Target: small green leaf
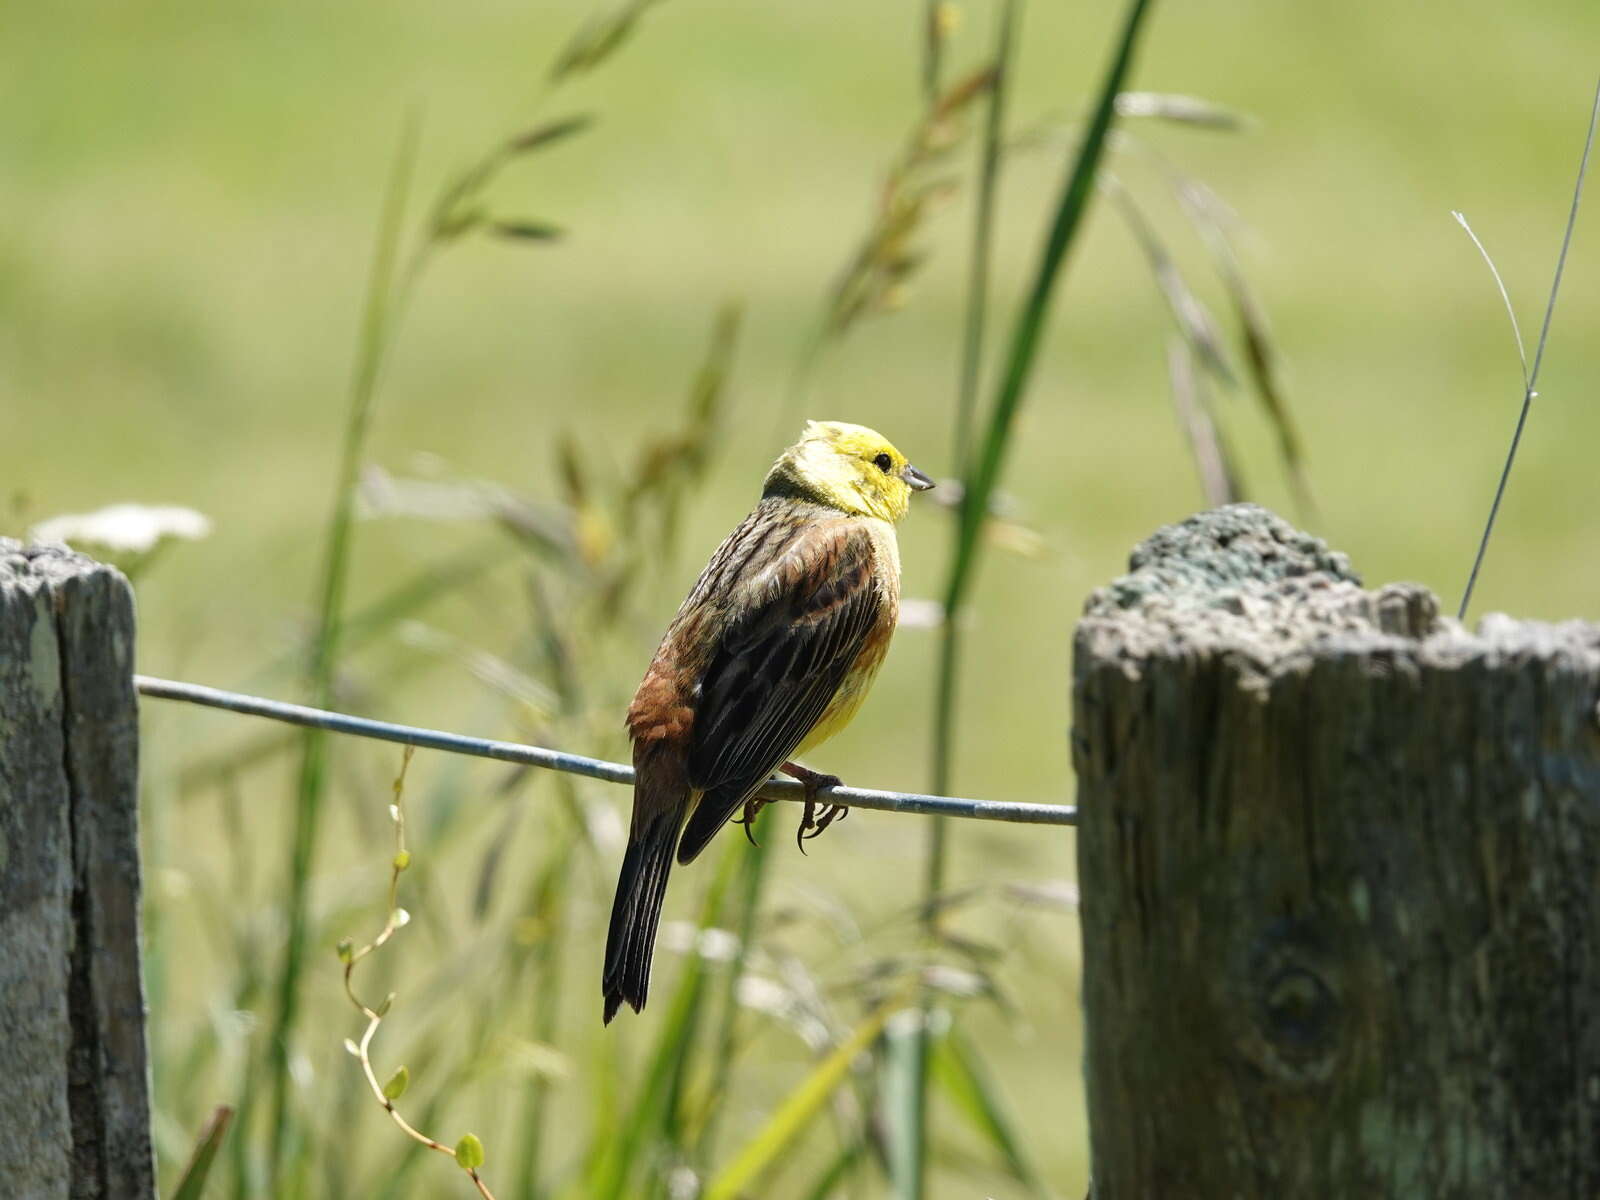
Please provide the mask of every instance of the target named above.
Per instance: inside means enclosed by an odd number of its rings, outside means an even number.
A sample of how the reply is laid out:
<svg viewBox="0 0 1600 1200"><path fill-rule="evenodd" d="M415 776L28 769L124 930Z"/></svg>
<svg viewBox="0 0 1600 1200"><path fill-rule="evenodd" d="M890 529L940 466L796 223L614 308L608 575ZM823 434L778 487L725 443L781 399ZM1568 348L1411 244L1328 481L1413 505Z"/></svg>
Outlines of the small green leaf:
<svg viewBox="0 0 1600 1200"><path fill-rule="evenodd" d="M459 1165L465 1170L474 1170L482 1166L484 1159L484 1150L481 1142L473 1133L467 1133L460 1139L455 1149L455 1155Z"/></svg>
<svg viewBox="0 0 1600 1200"><path fill-rule="evenodd" d="M497 236L521 240L548 241L558 240L564 236L564 229L546 222L508 220L493 222L489 230Z"/></svg>
<svg viewBox="0 0 1600 1200"><path fill-rule="evenodd" d="M234 1112L229 1106L219 1106L212 1114L203 1130L176 1189L172 1194L172 1200L199 1200L205 1189L206 1182Z"/></svg>
<svg viewBox="0 0 1600 1200"><path fill-rule="evenodd" d="M526 152L576 134L593 125L594 118L587 114L579 114L539 125L511 139L507 144L507 149L513 153Z"/></svg>
<svg viewBox="0 0 1600 1200"><path fill-rule="evenodd" d="M581 28L561 51L551 69L550 78L553 83L566 76L591 70L611 55L624 43L643 14L656 0L632 0L618 11L594 16Z"/></svg>
<svg viewBox="0 0 1600 1200"><path fill-rule="evenodd" d="M384 1097L391 1101L398 1100L405 1092L409 1085L409 1071L405 1065L400 1065L383 1086L382 1090Z"/></svg>
<svg viewBox="0 0 1600 1200"><path fill-rule="evenodd" d="M389 992L376 1010L376 1014L380 1017L387 1015L396 997L396 993Z"/></svg>
<svg viewBox="0 0 1600 1200"><path fill-rule="evenodd" d="M348 964L352 961L354 948L352 939L347 937L342 939L337 943L336 950L339 960L343 963Z"/></svg>
<svg viewBox="0 0 1600 1200"><path fill-rule="evenodd" d="M400 850L395 855L393 861L393 869L398 872L406 870L410 864L411 860L411 855L409 851L405 850Z"/></svg>
<svg viewBox="0 0 1600 1200"><path fill-rule="evenodd" d="M452 240L459 237L483 224L489 214L487 208L477 204L464 204L458 207L452 207L437 219L434 229L434 237L442 241ZM392 806L392 812L397 814L398 810Z"/></svg>

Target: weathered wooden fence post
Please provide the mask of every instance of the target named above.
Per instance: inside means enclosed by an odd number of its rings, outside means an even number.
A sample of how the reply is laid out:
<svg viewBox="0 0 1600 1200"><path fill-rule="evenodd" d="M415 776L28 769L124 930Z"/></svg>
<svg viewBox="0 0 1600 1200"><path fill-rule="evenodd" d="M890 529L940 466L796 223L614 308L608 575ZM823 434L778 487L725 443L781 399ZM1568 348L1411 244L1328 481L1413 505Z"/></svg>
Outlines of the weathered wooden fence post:
<svg viewBox="0 0 1600 1200"><path fill-rule="evenodd" d="M1600 625L1486 620L1475 634L1440 616L1434 596L1412 584L1364 592L1342 557L1258 507L1233 505L1160 531L1135 552L1131 573L1094 594L1076 634L1074 700L1089 1108L1096 1198L1549 1197L1600 1197Z"/></svg>
<svg viewBox="0 0 1600 1200"><path fill-rule="evenodd" d="M139 954L139 877L137 835L137 713L132 681L134 622L131 591L120 573L58 547L28 547L0 538L0 1195L26 1200L62 1197L143 1200L154 1195L143 996Z"/></svg>

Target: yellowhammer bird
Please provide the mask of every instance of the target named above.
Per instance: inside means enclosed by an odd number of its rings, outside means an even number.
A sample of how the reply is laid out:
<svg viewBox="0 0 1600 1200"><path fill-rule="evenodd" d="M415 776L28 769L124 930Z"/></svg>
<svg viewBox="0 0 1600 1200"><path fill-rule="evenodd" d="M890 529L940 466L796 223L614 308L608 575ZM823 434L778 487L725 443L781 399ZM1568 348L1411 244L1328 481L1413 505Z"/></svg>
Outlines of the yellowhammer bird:
<svg viewBox="0 0 1600 1200"><path fill-rule="evenodd" d="M624 1000L638 1012L646 1002L654 941L672 858L688 864L732 815L743 807L747 823L759 804L751 797L776 769L799 778L808 791L800 835L819 832L841 811L831 806L814 822L815 791L840 782L788 761L840 730L854 716L885 656L898 614L900 565L894 525L907 512L911 492L934 484L881 435L863 426L837 422L808 422L800 441L782 454L767 475L759 504L718 548L672 622L632 701L627 717L636 775L630 834L611 915L603 976L604 1018L608 1024Z"/></svg>

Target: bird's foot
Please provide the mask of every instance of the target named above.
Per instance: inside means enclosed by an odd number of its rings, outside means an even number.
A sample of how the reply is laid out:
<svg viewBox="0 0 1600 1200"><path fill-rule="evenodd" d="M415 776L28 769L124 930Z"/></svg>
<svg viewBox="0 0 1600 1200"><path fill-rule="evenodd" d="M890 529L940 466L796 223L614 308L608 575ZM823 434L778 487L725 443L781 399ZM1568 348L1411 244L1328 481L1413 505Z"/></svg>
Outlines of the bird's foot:
<svg viewBox="0 0 1600 1200"><path fill-rule="evenodd" d="M760 846L753 835L752 829L755 818L768 802L764 800L753 797L746 801L741 815L732 819L735 823L743 826L745 835L752 846Z"/></svg>
<svg viewBox="0 0 1600 1200"><path fill-rule="evenodd" d="M793 762L785 762L778 770L798 780L804 788L805 796L803 816L797 832L797 845L804 854L804 841L819 835L837 819L842 819L849 811L845 805L825 804L818 813L817 792L838 786L843 782L837 775L817 772Z"/></svg>

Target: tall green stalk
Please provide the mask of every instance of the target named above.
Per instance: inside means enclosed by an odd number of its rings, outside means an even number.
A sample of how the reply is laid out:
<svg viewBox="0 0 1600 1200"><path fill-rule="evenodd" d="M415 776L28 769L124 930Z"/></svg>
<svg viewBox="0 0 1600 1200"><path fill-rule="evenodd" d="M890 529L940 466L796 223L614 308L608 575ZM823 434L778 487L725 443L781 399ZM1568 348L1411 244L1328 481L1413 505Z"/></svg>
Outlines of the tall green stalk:
<svg viewBox="0 0 1600 1200"><path fill-rule="evenodd" d="M719 1119L725 1109L742 1010L738 1000L738 986L756 936L762 889L765 882L770 843L775 834L769 808L759 815L751 831L756 844L752 846L735 845L740 857L740 875L733 910L738 917L736 950L725 974L716 1049L711 1066L712 1074L707 1093L709 1104L696 1140L695 1157L701 1165L708 1165L714 1157Z"/></svg>
<svg viewBox="0 0 1600 1200"><path fill-rule="evenodd" d="M532 1005L531 1029L534 1039L543 1046L556 1045L559 1021L566 914L563 886L570 873L565 869L577 849L578 833L569 826L551 855L537 885L533 908L543 928L526 978L531 981ZM548 1117L551 1082L547 1071L534 1071L525 1088L512 1194L523 1198L537 1195L544 1138ZM570 791L570 782L562 781Z"/></svg>
<svg viewBox="0 0 1600 1200"><path fill-rule="evenodd" d="M997 202L1006 100L1014 53L1017 0L1005 0L999 15L994 58L995 76L988 98L984 132L980 150L979 176L968 277L967 304L953 438L954 467L958 476L966 478L987 325L995 207ZM952 613L947 611L941 624L932 755L931 792L949 795L951 783L960 634ZM938 816L931 821L925 888L929 926L936 920L936 898L943 889L948 819ZM958 552L961 526L957 525L954 532Z"/></svg>
<svg viewBox="0 0 1600 1200"><path fill-rule="evenodd" d="M935 712L932 789L937 793L948 792L952 761L963 608L976 574L985 516L1001 472L1014 421L1024 395L1044 329L1055 284L1093 194L1095 178L1115 113L1115 102L1130 69L1137 39L1151 0L1130 0L1114 58L1103 77L1093 114L1067 174L1033 282L1014 329L980 452L973 458L970 453L986 320L988 273L1007 80L1014 34L1014 4L1009 0L1001 11L996 60L998 73L990 97L975 227L960 389L955 423L955 454L963 485L952 559L946 583ZM909 1101L911 1126L894 1187L900 1200L921 1200L924 1193L929 1039L926 1018L918 1029L915 1069L906 1071L914 1088ZM943 891L947 845L944 822L936 820L931 830L926 877L926 922L930 934L937 929L938 895Z"/></svg>
<svg viewBox="0 0 1600 1200"><path fill-rule="evenodd" d="M923 0L923 56L921 72L921 82L925 105L931 109L937 102L940 89L943 53L943 34L941 19L942 0Z"/></svg>
<svg viewBox="0 0 1600 1200"><path fill-rule="evenodd" d="M325 542L317 628L307 682L311 705L329 708L338 656L341 619L347 584L356 486L377 383L388 338L393 298L392 285L403 218L417 152L418 122L413 116L406 122L391 171L364 307L359 350L352 382L336 493ZM291 850L285 953L277 984L277 1009L266 1048L271 1096L271 1136L268 1178L271 1191L277 1193L289 1137L290 1048L299 1015L299 987L305 964L309 926L309 890L326 788L327 743L324 733L309 729L304 736ZM247 1093L242 1107L254 1099Z"/></svg>
<svg viewBox="0 0 1600 1200"><path fill-rule="evenodd" d="M996 399L980 452L967 471L960 515L960 535L944 601L948 619L957 620L975 576L984 518L1001 472L1014 421L1032 371L1058 275L1093 195L1095 178L1115 112L1115 101L1131 66L1137 38L1152 0L1130 0L1115 56L1105 76L1093 113L1066 180L1028 296L1014 328Z"/></svg>
<svg viewBox="0 0 1600 1200"><path fill-rule="evenodd" d="M1007 95L1014 51L1016 0L1005 0L999 13L994 54L994 77L987 99L969 264L965 322L952 443L955 473L966 478L987 325L994 222ZM925 1180L929 1040L926 1033L930 997L924 996L922 1019L914 1031L889 1040L888 1084L905 1126L891 1153L891 1171L899 1196L914 1200L924 1194ZM958 673L961 639L954 611L947 609L941 622L931 757L931 792L946 795L951 791ZM936 817L930 823L925 873L923 918L929 939L936 935L948 853L948 818ZM961 525L955 526L954 533L958 557Z"/></svg>

